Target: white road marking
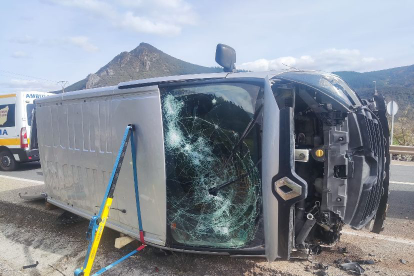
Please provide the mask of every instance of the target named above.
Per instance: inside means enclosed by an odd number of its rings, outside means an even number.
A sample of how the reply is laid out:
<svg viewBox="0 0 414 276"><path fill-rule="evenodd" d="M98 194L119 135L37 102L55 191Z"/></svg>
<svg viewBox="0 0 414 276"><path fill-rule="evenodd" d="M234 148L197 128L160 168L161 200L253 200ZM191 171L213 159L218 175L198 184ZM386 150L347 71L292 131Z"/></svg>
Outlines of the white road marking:
<svg viewBox="0 0 414 276"><path fill-rule="evenodd" d="M414 164L408 164L394 163L389 164L392 166L400 166L413 167L414 165Z"/></svg>
<svg viewBox="0 0 414 276"><path fill-rule="evenodd" d="M346 230L342 230L341 233L348 235L356 236L366 238L381 240L410 245L414 246L414 240L395 237L377 234L373 234L364 232L355 232Z"/></svg>
<svg viewBox="0 0 414 276"><path fill-rule="evenodd" d="M18 180L32 183L37 185L41 185L46 184L42 181L39 181L30 179L15 177L10 176L0 175L0 178L10 179L14 180Z"/></svg>
<svg viewBox="0 0 414 276"><path fill-rule="evenodd" d="M390 181L390 184L394 184L405 185L413 185L414 187L414 183L410 182L402 182L394 181Z"/></svg>

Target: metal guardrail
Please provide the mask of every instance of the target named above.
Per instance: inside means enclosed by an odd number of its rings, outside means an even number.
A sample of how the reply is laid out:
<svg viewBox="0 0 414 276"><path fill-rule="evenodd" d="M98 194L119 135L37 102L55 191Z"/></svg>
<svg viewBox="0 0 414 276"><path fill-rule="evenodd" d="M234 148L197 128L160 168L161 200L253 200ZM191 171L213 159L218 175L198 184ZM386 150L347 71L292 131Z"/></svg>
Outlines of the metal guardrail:
<svg viewBox="0 0 414 276"><path fill-rule="evenodd" d="M391 145L390 148L390 153L393 154L411 155L414 155L414 147L410 146L403 146L395 145Z"/></svg>

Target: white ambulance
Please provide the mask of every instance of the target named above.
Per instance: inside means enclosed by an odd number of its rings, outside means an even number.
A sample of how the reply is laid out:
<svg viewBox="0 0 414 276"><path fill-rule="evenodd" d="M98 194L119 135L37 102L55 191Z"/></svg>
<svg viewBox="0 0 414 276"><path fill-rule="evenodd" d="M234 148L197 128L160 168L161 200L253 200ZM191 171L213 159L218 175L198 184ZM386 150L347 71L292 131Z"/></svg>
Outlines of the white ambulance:
<svg viewBox="0 0 414 276"><path fill-rule="evenodd" d="M18 92L14 94L0 94L0 170L10 171L16 169L18 163L22 162L39 161L39 155L29 155L29 149L30 133L32 121L32 113L34 106L34 100L36 99L45 97L53 93L29 91L31 92Z"/></svg>

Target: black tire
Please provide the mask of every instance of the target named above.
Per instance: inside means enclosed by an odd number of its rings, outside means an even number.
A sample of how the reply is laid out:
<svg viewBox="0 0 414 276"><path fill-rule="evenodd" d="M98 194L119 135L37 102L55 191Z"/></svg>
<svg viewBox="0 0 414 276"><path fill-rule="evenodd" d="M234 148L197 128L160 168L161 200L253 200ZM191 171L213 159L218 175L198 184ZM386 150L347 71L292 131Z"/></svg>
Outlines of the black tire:
<svg viewBox="0 0 414 276"><path fill-rule="evenodd" d="M17 163L13 155L10 151L6 150L4 150L0 152L0 169L2 169L4 171L12 171L16 169L17 165Z"/></svg>

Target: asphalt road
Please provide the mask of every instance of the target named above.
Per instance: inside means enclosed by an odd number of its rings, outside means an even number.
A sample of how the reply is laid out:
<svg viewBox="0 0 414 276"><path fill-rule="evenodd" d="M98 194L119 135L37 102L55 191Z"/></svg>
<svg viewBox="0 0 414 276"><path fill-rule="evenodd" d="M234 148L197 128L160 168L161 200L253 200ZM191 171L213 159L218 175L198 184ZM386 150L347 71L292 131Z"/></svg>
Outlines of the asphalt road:
<svg viewBox="0 0 414 276"><path fill-rule="evenodd" d="M44 181L43 177L43 173L40 164L40 162L28 162L30 163L25 163L19 164L18 170L10 172L2 171L0 169L0 175L2 175L21 178L32 180L40 181Z"/></svg>

